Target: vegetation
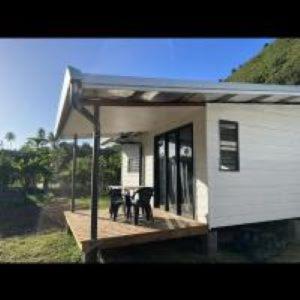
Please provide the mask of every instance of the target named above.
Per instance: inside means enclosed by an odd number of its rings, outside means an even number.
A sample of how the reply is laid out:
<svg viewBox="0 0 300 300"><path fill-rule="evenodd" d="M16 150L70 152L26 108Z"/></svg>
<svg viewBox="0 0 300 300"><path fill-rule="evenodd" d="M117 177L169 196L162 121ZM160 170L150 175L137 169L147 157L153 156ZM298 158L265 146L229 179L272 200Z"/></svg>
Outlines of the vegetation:
<svg viewBox="0 0 300 300"><path fill-rule="evenodd" d="M72 170L72 145L65 142L58 143L51 131L47 136L44 129L40 127L36 136L28 138L27 142L20 149L15 151L4 149L0 150L0 190L5 191L8 187L19 185L26 192L30 192L37 191L40 184L42 187L42 191L47 193L50 186L57 186L56 190L65 196L70 194L70 186ZM107 149L102 149L99 163L101 166L101 175L100 179L103 191L106 191L108 185L116 185L120 183L120 170L121 166L120 155L120 148L117 146ZM77 171L76 176L76 189L79 196L87 196L90 192L90 185L91 163L92 148L88 143L84 143L78 147Z"/></svg>
<svg viewBox="0 0 300 300"><path fill-rule="evenodd" d="M71 263L80 262L81 256L80 251L73 238L65 232L61 231L55 231L55 232L36 234L38 235L17 236L12 238L0 239L0 263Z"/></svg>
<svg viewBox="0 0 300 300"><path fill-rule="evenodd" d="M16 180L17 176L17 170L14 166L14 162L13 157L3 150L1 150L0 153L0 191L6 191L8 186L10 185Z"/></svg>
<svg viewBox="0 0 300 300"><path fill-rule="evenodd" d="M5 134L5 139L7 140L10 145L10 148L12 148L12 143L15 139L16 138L14 133L12 132L7 132L6 136Z"/></svg>
<svg viewBox="0 0 300 300"><path fill-rule="evenodd" d="M224 81L231 82L244 82L257 83L280 84L289 84L294 85L300 84L300 39L296 38L284 38L275 40L273 43L265 44L261 52L237 69L233 69L232 74L227 77Z"/></svg>

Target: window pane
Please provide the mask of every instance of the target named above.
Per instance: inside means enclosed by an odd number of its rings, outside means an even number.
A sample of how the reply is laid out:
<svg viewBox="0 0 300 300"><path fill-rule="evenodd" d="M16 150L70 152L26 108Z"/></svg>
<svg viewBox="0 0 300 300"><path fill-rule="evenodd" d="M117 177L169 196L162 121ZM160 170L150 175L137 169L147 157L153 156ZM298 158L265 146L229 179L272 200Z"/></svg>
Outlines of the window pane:
<svg viewBox="0 0 300 300"><path fill-rule="evenodd" d="M137 158L132 158L128 159L128 172L139 172L139 159Z"/></svg>
<svg viewBox="0 0 300 300"><path fill-rule="evenodd" d="M224 121L219 121L220 131L220 169L223 170L235 171L239 169L239 164L238 141L238 125L236 122Z"/></svg>

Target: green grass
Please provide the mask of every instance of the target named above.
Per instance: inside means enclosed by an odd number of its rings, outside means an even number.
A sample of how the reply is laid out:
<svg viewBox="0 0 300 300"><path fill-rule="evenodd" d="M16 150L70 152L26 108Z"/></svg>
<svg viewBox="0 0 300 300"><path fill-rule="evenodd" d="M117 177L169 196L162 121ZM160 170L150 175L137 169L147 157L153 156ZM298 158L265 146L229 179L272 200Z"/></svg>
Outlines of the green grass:
<svg viewBox="0 0 300 300"><path fill-rule="evenodd" d="M75 204L78 209L88 209L90 208L91 198L89 197L82 197L75 200ZM108 209L109 205L109 197L107 196L102 196L98 203L98 208L101 209Z"/></svg>
<svg viewBox="0 0 300 300"><path fill-rule="evenodd" d="M19 237L7 238L0 240L0 263L75 263L80 262L81 254L72 236L69 236L66 232L56 231L57 232L44 233L40 234L23 236Z"/></svg>
<svg viewBox="0 0 300 300"><path fill-rule="evenodd" d="M69 209L69 205L70 199L64 198L56 198L51 195L45 195L41 193L35 194L27 194L25 200L15 199L7 199L7 201L2 200L0 203L0 263L68 263L79 262L81 257L80 251L73 237L64 232L63 211ZM76 207L79 209L88 209L90 206L90 198L84 198L76 199ZM99 207L104 209L108 207L108 197L104 197L99 200ZM54 221L62 218L62 223L56 224Z"/></svg>
<svg viewBox="0 0 300 300"><path fill-rule="evenodd" d="M55 199L51 193L47 194L41 193L37 193L33 194L26 194L26 199L27 201L37 205L40 206L44 204L48 204L52 201L51 200Z"/></svg>

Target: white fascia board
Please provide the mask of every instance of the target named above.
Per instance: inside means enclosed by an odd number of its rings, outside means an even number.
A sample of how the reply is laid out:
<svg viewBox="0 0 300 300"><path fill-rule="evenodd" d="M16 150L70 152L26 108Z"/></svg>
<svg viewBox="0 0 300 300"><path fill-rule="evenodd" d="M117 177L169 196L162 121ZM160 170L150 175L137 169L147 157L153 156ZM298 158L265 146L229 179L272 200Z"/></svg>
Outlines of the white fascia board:
<svg viewBox="0 0 300 300"><path fill-rule="evenodd" d="M262 94L279 95L277 94L287 95L300 96L300 87L291 85L274 85L262 84L240 83L232 83L228 82L214 83L204 81L190 80L186 80L150 78L145 78L126 76L109 76L103 75L83 74L82 79L83 88L90 89L124 89L135 90L173 92L192 93L217 93L224 94L228 93L237 94L253 94L258 95Z"/></svg>
<svg viewBox="0 0 300 300"><path fill-rule="evenodd" d="M55 137L59 132L58 132L60 124L63 120L62 119L63 111L67 109L67 108L70 104L67 98L68 98L68 93L70 84L72 80L81 80L82 78L82 72L79 70L71 66L68 66L65 71L65 73L59 101L54 132Z"/></svg>

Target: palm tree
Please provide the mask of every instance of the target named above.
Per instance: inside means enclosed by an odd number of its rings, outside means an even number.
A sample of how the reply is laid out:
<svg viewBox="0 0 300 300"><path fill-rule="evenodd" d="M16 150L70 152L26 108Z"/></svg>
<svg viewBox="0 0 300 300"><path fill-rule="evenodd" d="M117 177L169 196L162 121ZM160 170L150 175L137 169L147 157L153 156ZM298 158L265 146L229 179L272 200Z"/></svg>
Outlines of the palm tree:
<svg viewBox="0 0 300 300"><path fill-rule="evenodd" d="M38 132L37 137L41 139L45 139L46 138L46 134L44 129L43 128L39 128Z"/></svg>
<svg viewBox="0 0 300 300"><path fill-rule="evenodd" d="M11 150L12 148L12 143L16 138L15 134L12 132L7 132L5 136L5 139L9 142L10 146Z"/></svg>
<svg viewBox="0 0 300 300"><path fill-rule="evenodd" d="M28 138L29 142L30 145L33 142L38 149L41 145L43 145L47 143L47 142L45 130L42 128L40 128L37 133L37 136L35 137Z"/></svg>
<svg viewBox="0 0 300 300"><path fill-rule="evenodd" d="M55 149L57 145L56 146L57 139L53 133L54 132L49 132L47 139L50 144L53 150L54 149Z"/></svg>

